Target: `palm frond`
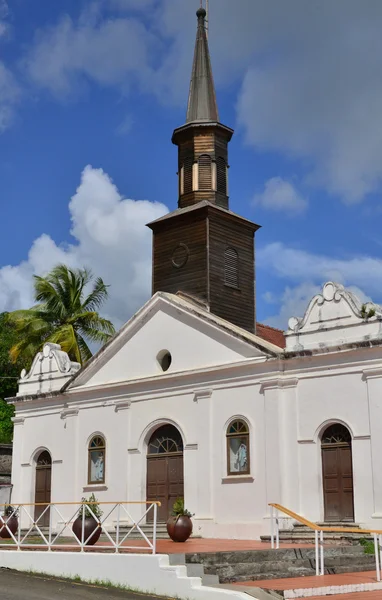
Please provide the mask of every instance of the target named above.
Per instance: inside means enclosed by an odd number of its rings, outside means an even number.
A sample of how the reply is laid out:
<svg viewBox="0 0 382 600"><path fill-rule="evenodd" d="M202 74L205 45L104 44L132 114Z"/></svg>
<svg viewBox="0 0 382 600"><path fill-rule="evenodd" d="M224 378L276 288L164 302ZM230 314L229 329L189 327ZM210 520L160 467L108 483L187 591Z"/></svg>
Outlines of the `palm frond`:
<svg viewBox="0 0 382 600"><path fill-rule="evenodd" d="M103 282L102 278L98 277L95 282L93 288L92 292L90 293L82 304L82 309L88 311L93 311L101 306L105 301L108 297L108 286Z"/></svg>

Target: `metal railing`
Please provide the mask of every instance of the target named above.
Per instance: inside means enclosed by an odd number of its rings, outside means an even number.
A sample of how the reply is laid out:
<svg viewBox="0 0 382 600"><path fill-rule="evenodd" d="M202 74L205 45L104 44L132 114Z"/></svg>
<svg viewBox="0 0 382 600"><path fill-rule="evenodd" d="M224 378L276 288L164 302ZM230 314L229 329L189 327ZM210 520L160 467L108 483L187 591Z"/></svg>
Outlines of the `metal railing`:
<svg viewBox="0 0 382 600"><path fill-rule="evenodd" d="M279 512L310 528L315 533L315 559L316 575L321 576L325 574L324 557L324 533L357 533L372 536L374 543L374 549L377 581L381 582L382 570L382 530L365 529L346 527L323 527L312 522L279 504L272 503L268 505L271 507L271 548L279 549Z"/></svg>
<svg viewBox="0 0 382 600"><path fill-rule="evenodd" d="M8 510L8 514L0 516L0 548L14 549L19 550L33 548L52 550L80 549L82 553L92 542L93 536L107 536L96 549L112 550L116 553L126 550L149 551L156 555L157 531L157 517L159 502L98 502L102 515L98 517L93 502L83 502L75 503L69 502L42 504L13 504ZM78 517L81 521L81 532L78 536L73 530L73 524ZM88 533L86 525L86 517L90 517L94 523L94 528ZM149 523L152 534L151 538L143 531L142 527L150 519ZM139 534L138 543L130 545L134 531ZM138 512L139 507L143 507L140 516L133 517L131 513L133 508ZM0 505L0 512L4 512L8 505ZM16 529L14 517L17 517L17 529ZM144 545L139 545L139 540L144 541Z"/></svg>

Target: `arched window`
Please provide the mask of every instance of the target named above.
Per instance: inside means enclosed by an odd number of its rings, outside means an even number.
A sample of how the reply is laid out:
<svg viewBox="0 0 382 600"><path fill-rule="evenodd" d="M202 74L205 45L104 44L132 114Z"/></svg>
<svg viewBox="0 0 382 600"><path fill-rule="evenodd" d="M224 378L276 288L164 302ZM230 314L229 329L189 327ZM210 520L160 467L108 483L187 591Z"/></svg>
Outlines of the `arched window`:
<svg viewBox="0 0 382 600"><path fill-rule="evenodd" d="M160 427L153 434L150 439L148 447L148 455L183 453L183 441L180 432L172 425L168 424Z"/></svg>
<svg viewBox="0 0 382 600"><path fill-rule="evenodd" d="M224 279L225 285L235 288L239 288L239 270L238 266L239 262L239 257L237 251L233 248L230 247L225 250L224 263Z"/></svg>
<svg viewBox="0 0 382 600"><path fill-rule="evenodd" d="M210 155L201 155L198 160L199 174L198 178L199 180L198 189L208 191L212 190L212 163Z"/></svg>
<svg viewBox="0 0 382 600"><path fill-rule="evenodd" d="M52 461L50 453L46 450L40 453L37 459L36 464L37 468L41 468L48 467L52 464Z"/></svg>
<svg viewBox="0 0 382 600"><path fill-rule="evenodd" d="M347 445L351 444L351 435L348 429L341 424L337 423L326 428L323 434L321 442L322 442L322 445L326 445L333 444L338 445L342 444Z"/></svg>
<svg viewBox="0 0 382 600"><path fill-rule="evenodd" d="M183 169L182 180L182 184L183 192L180 192L185 194L189 193L193 191L193 160L190 156L184 159L184 163L181 169L181 174Z"/></svg>
<svg viewBox="0 0 382 600"><path fill-rule="evenodd" d="M95 435L91 440L88 447L88 484L100 484L105 483L105 458L106 448L105 439L99 435Z"/></svg>
<svg viewBox="0 0 382 600"><path fill-rule="evenodd" d="M224 158L220 157L216 160L217 168L217 189L218 193L223 193L221 194L227 195L227 164Z"/></svg>
<svg viewBox="0 0 382 600"><path fill-rule="evenodd" d="M249 434L248 424L242 420L233 420L229 425L227 429L227 469L228 475L250 474L250 457Z"/></svg>

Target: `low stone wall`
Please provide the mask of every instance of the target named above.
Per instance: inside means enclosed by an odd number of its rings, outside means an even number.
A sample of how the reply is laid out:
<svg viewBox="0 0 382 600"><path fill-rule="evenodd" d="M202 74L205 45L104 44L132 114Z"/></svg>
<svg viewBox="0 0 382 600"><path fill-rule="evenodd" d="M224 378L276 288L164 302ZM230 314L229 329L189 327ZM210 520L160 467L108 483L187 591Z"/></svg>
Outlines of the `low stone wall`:
<svg viewBox="0 0 382 600"><path fill-rule="evenodd" d="M71 578L78 577L87 582L103 581L145 593L187 600L248 600L248 596L244 593L232 590L202 586L200 577L187 577L187 566L170 566L168 555L110 554L103 553L53 552L0 550L0 568L8 568L21 571L49 574L53 576Z"/></svg>

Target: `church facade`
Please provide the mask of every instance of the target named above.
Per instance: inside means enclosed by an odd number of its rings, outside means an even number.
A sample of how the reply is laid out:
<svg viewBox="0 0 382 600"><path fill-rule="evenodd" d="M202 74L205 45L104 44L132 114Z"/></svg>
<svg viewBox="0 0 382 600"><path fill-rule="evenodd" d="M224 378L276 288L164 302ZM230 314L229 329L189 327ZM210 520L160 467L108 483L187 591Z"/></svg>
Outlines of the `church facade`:
<svg viewBox="0 0 382 600"><path fill-rule="evenodd" d="M15 404L12 503L74 502L93 492L100 502L160 500L159 519L166 520L176 499L184 496L186 506L194 515L194 532L205 537L255 539L270 530L268 503L279 503L317 522L355 522L365 526L382 528L382 308L369 302L366 306L340 285L329 281L310 303L303 318L291 318L285 335L256 323L254 237L259 226L233 213L228 204L228 144L234 131L220 123L204 21L206 12L200 8L186 125L175 130L172 141L178 146L179 199L177 210L149 225L153 232L153 296L113 339L81 369L56 345L47 343L35 359L29 373L22 372L17 397L9 400Z"/></svg>

